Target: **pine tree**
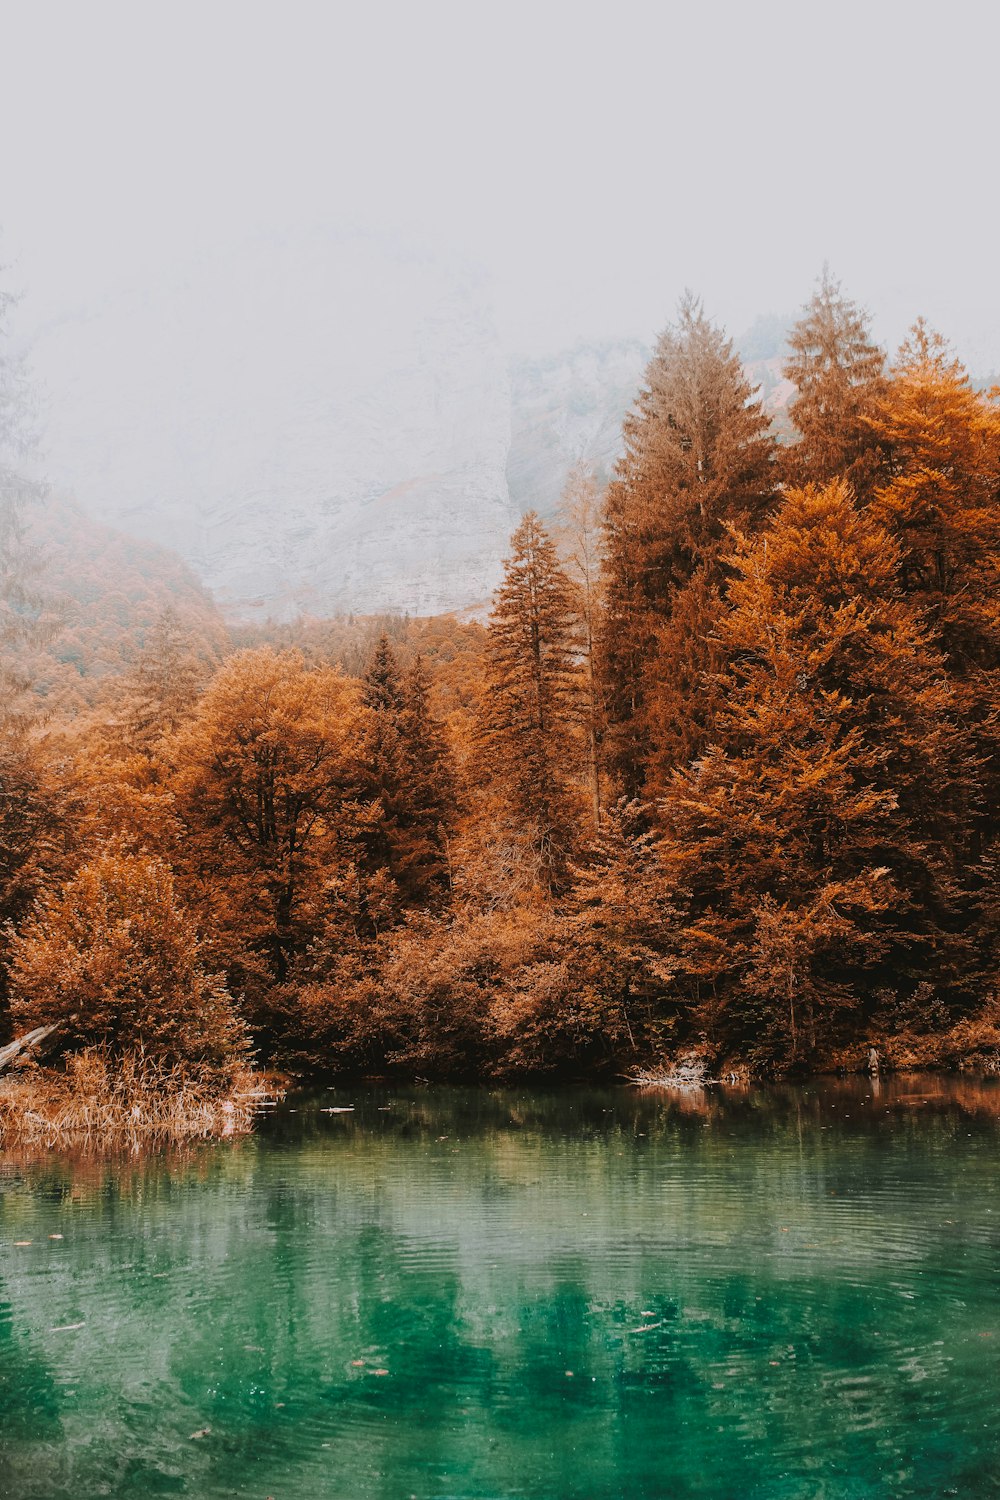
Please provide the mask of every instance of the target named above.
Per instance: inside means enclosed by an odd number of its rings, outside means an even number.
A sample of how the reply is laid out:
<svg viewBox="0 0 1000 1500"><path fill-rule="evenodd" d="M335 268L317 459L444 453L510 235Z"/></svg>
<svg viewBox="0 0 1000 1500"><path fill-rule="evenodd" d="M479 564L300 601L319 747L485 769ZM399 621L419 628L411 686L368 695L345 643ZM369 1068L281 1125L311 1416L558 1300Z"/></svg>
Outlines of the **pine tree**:
<svg viewBox="0 0 1000 1500"><path fill-rule="evenodd" d="M869 419L884 390L884 353L871 339L868 318L861 309L843 294L840 284L825 267L816 292L787 337L790 354L782 372L796 387L797 393L789 406L789 414L799 434L799 441L783 450L783 468L791 484L825 483L839 476L847 480L858 495L866 495L880 468L879 442Z"/></svg>
<svg viewBox="0 0 1000 1500"><path fill-rule="evenodd" d="M549 889L561 885L572 840L571 782L578 754L576 735L579 713L578 646L572 588L553 543L536 512L528 512L514 533L502 583L495 595L487 632L483 690L478 721L479 765L499 803L498 811L526 841L537 879Z"/></svg>
<svg viewBox="0 0 1000 1500"><path fill-rule="evenodd" d="M16 299L0 287L0 924L7 924L23 912L38 885L38 863L53 832L55 813L45 789L36 740L38 705L29 692L32 686L22 666L25 648L42 643L48 632L35 586L38 566L37 550L28 537L29 513L45 491L25 475L24 466L35 444L30 421L30 394L24 361L11 352L7 319ZM5 965L0 961L0 1037L7 1028L6 1009L3 997ZM0 960L6 950L6 939L0 937Z"/></svg>
<svg viewBox="0 0 1000 1500"><path fill-rule="evenodd" d="M636 405L624 424L625 451L607 495L605 511L606 578L603 647L614 766L627 793L635 794L644 782L650 727L648 712L650 678L677 675L678 663L658 653L659 635L677 610L679 597L697 573L710 590L724 574L721 558L728 526L753 527L769 507L774 487L774 444L767 419L744 374L730 340L710 323L698 302L688 295L681 303L678 322L661 336ZM699 652L700 638L684 641Z"/></svg>

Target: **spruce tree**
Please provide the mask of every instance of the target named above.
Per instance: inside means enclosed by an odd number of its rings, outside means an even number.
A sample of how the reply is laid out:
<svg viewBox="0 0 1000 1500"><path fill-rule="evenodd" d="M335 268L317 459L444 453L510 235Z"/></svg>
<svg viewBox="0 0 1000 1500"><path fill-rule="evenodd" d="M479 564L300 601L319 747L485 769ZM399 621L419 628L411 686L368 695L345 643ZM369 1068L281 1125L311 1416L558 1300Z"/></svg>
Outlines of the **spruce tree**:
<svg viewBox="0 0 1000 1500"><path fill-rule="evenodd" d="M603 650L613 763L625 791L633 796L644 783L651 740L655 739L657 714L650 714L651 686L660 679L675 682L686 676L696 688L705 660L705 638L711 627L711 607L693 632L671 633L668 627L678 611L681 596L697 575L700 597L709 602L725 571L722 559L729 527L753 528L769 508L774 488L774 442L760 401L748 383L731 341L707 319L699 302L687 295L681 304L677 323L663 333L646 372L645 385L624 427L625 451L608 492L605 510L606 578Z"/></svg>
<svg viewBox="0 0 1000 1500"><path fill-rule="evenodd" d="M881 446L869 420L884 390L885 353L872 341L867 315L843 294L840 284L825 267L816 291L788 336L789 356L782 371L798 392L788 407L800 440L783 450L783 468L788 482L800 486L810 482L825 483L837 477L846 478L856 493L864 498L879 471Z"/></svg>

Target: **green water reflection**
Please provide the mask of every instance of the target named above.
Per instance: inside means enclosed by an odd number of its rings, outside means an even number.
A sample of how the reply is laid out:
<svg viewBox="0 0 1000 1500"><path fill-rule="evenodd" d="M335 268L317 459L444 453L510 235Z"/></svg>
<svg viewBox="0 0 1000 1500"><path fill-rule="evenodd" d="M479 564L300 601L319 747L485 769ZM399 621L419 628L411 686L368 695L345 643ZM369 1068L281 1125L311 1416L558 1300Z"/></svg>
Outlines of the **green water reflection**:
<svg viewBox="0 0 1000 1500"><path fill-rule="evenodd" d="M172 1494L306 1500L429 1497L878 1497L1000 1494L1000 1196L997 1191L1000 1087L898 1078L874 1093L867 1082L676 1098L622 1090L566 1094L455 1091L343 1092L290 1102L253 1139L174 1158L124 1162L0 1156L0 1495L24 1500ZM355 1104L353 1114L322 1113L324 1106Z"/></svg>

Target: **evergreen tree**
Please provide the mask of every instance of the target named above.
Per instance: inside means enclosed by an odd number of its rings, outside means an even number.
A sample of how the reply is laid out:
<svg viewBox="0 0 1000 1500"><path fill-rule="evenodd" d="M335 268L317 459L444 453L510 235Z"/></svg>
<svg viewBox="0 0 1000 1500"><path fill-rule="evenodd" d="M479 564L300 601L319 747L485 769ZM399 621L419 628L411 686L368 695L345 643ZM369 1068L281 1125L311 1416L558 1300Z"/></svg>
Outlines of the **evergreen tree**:
<svg viewBox="0 0 1000 1500"><path fill-rule="evenodd" d="M658 653L659 635L677 611L679 597L697 573L710 590L724 574L721 558L728 526L753 527L769 507L773 491L774 444L762 406L749 385L730 340L710 323L698 302L688 295L681 303L677 324L662 335L646 372L645 385L624 427L625 451L607 495L605 511L606 578L603 647L614 766L627 793L634 794L643 783L650 734L649 689L651 678L677 677L678 662ZM702 652L701 633L674 643L684 651Z"/></svg>
<svg viewBox="0 0 1000 1500"><path fill-rule="evenodd" d="M884 353L872 340L866 314L843 293L839 284L825 267L817 291L788 335L789 356L782 373L796 386L797 393L789 405L789 414L799 434L799 441L783 450L784 471L791 484L825 483L839 476L846 479L858 495L864 496L878 473L880 461L879 443L869 419L884 390Z"/></svg>
<svg viewBox="0 0 1000 1500"><path fill-rule="evenodd" d="M498 802L497 811L526 839L537 879L550 888L561 885L572 840L571 781L577 754L576 733L579 716L578 648L572 587L545 528L536 513L528 512L513 535L503 580L495 595L487 632L483 690L478 720L479 766Z"/></svg>

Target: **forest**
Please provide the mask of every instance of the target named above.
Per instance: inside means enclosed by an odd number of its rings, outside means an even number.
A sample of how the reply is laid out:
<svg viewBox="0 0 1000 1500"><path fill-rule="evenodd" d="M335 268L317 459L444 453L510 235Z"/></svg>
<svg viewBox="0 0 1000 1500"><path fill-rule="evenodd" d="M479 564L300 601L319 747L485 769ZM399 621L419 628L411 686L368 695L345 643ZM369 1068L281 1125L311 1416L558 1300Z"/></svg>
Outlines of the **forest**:
<svg viewBox="0 0 1000 1500"><path fill-rule="evenodd" d="M948 345L920 320L892 359L874 341L866 315L827 273L788 336L785 374L796 390L779 433L727 337L689 295L658 342L624 429L624 453L608 484L580 465L569 476L559 520L521 519L487 620L332 620L220 630L166 602L98 692L71 692L42 669L52 612L35 588L31 511L47 503L12 462L1 473L0 550L3 705L0 723L0 914L4 923L0 1041L52 1024L66 1068L88 1058L113 1072L140 1057L167 1071L223 1079L251 1064L297 1076L613 1078L696 1054L710 1067L757 1077L862 1064L873 1045L887 1064L997 1067L1000 1054L997 947L1000 930L1000 391L978 389ZM0 421L12 452L21 410L20 372L0 364Z"/></svg>

